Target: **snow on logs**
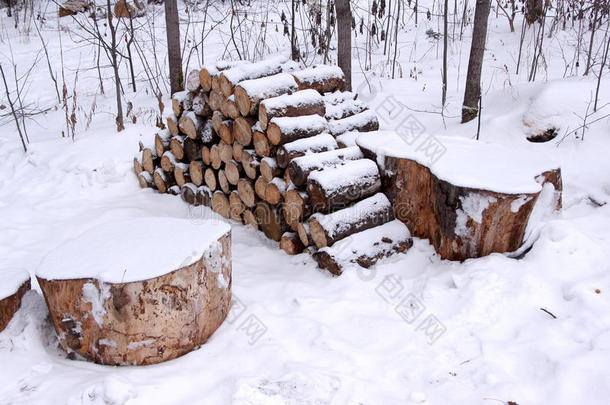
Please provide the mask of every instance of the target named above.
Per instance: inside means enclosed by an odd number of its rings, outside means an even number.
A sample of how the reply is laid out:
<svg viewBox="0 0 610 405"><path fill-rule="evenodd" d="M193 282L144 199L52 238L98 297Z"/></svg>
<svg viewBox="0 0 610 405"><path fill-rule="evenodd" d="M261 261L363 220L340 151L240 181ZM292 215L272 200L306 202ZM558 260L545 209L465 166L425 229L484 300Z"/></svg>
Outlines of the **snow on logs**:
<svg viewBox="0 0 610 405"><path fill-rule="evenodd" d="M22 299L26 292L30 290L30 275L26 270L18 269L2 269L0 272L0 332L5 329L19 308L20 308Z"/></svg>
<svg viewBox="0 0 610 405"><path fill-rule="evenodd" d="M187 91L176 93L172 99L171 109L166 116L168 130L159 132L152 147L141 147L142 157L134 160L134 170L142 187L181 196L187 204L208 206L218 214L261 230L270 238L280 242L280 247L289 254L311 253L316 249L309 231L309 219L312 214L319 212L319 218L373 196L379 191L380 175L373 161L366 159L355 143L356 133L377 129L376 115L354 93L342 91L346 80L338 67L320 65L305 69L297 63L277 57L255 63L221 61L188 74ZM350 230L343 234L327 229L325 246L330 247L341 239L366 230L368 226L381 225L377 216L359 224L357 217ZM346 140L349 133L350 148L341 149L336 137ZM317 240L319 231L314 225Z"/></svg>
<svg viewBox="0 0 610 405"><path fill-rule="evenodd" d="M558 209L561 205L561 172L558 166L539 155L527 150L510 149L505 146L452 137L436 137L444 152L431 166L427 156L405 144L396 134L390 133L382 137L378 133L373 132L358 136L357 142L366 156L375 159L382 168L384 189L394 206L396 218L406 223L414 236L428 239L442 258L452 260L460 260L487 255L496 252L513 252L520 247L540 213L550 209Z"/></svg>
<svg viewBox="0 0 610 405"><path fill-rule="evenodd" d="M228 313L231 300L231 245L230 226L217 221L198 226L189 221L171 218L142 218L123 222L105 224L92 229L60 246L44 259L37 271L37 278L50 311L50 316L64 350L100 364L121 365L141 365L159 363L185 354L203 344L220 325ZM192 185L185 188L197 194Z"/></svg>

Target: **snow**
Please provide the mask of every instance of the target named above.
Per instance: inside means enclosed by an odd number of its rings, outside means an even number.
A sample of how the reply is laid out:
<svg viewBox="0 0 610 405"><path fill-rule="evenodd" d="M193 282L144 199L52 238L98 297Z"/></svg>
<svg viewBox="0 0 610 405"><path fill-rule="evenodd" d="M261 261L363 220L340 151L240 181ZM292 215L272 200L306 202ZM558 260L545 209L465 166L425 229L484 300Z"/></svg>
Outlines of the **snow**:
<svg viewBox="0 0 610 405"><path fill-rule="evenodd" d="M297 84L293 76L287 73L278 73L278 74L251 80L246 80L239 83L239 87L243 88L250 97L256 97L259 99L265 99L270 97L274 97L283 93L294 91L297 89Z"/></svg>
<svg viewBox="0 0 610 405"><path fill-rule="evenodd" d="M343 79L344 77L343 71L337 66L323 65L317 65L310 68L305 69L297 71L292 73L301 85L305 85L308 86L324 80L332 79L336 78Z"/></svg>
<svg viewBox="0 0 610 405"><path fill-rule="evenodd" d="M325 252L332 256L339 264L344 265L354 261L359 257L364 256L372 258L379 254L384 254L392 252L393 242L404 241L410 239L410 233L406 225L398 220L393 220L382 225L362 231L347 237L337 242L331 246L319 249L320 252Z"/></svg>
<svg viewBox="0 0 610 405"><path fill-rule="evenodd" d="M47 280L89 278L94 278L103 283L127 283L155 278L191 264L200 259L205 251L223 235L230 231L230 227L226 224L213 221L209 221L199 224L176 218L151 217L111 222L92 228L55 248L45 257L36 271L36 275ZM97 297L106 296L92 283L87 283L86 296L93 303ZM170 239L172 248L167 248Z"/></svg>
<svg viewBox="0 0 610 405"><path fill-rule="evenodd" d="M249 64L239 64L222 72L222 75L226 77L232 84L236 85L240 82L246 80L255 79L273 74L279 73L281 70L281 64L287 60L286 56L277 55L273 57L269 57L262 61Z"/></svg>
<svg viewBox="0 0 610 405"><path fill-rule="evenodd" d="M470 218L475 222L480 224L482 221L482 213L488 208L491 203L497 202L496 198L491 196L481 195L480 193L472 192L465 196L459 196L461 207L457 209L456 214L457 215L456 219L455 234L462 237L466 237L470 236L471 229L467 225L468 218Z"/></svg>
<svg viewBox="0 0 610 405"><path fill-rule="evenodd" d="M336 91L323 94L324 100L327 105L335 105L351 100L356 100L358 96L357 94L349 91Z"/></svg>
<svg viewBox="0 0 610 405"><path fill-rule="evenodd" d="M343 119L344 115L349 116L357 114L362 112L368 108L366 104L360 100L347 100L338 104L327 104L325 117L329 120Z"/></svg>
<svg viewBox="0 0 610 405"><path fill-rule="evenodd" d="M275 117L270 120L268 124L273 124L278 126L282 133L292 133L299 130L314 132L322 132L328 129L328 125L326 119L318 115L306 115L308 116L290 117Z"/></svg>
<svg viewBox="0 0 610 405"><path fill-rule="evenodd" d="M347 148L313 154L293 159L294 162L305 171L315 167L330 167L339 164L338 160L350 160L361 159L363 156L359 147L356 146Z"/></svg>
<svg viewBox="0 0 610 405"><path fill-rule="evenodd" d="M297 152L306 153L310 151L318 151L322 149L333 150L337 148L337 143L334 137L326 132L322 134L316 135L311 137L299 139L285 144L282 146L288 151L293 152Z"/></svg>
<svg viewBox="0 0 610 405"><path fill-rule="evenodd" d="M291 106L297 107L314 104L323 100L321 95L316 91L312 89L307 89L298 91L292 94L286 94L275 97L268 98L260 102L268 110L281 110Z"/></svg>
<svg viewBox="0 0 610 405"><path fill-rule="evenodd" d="M414 160L430 169L435 176L454 185L511 194L536 193L542 188L535 178L546 171L556 169L558 165L553 158L544 153L533 151L517 145L506 145L483 141L444 136L435 137L435 144L429 144L435 148L441 148L442 152L439 158L431 164L421 146L415 147L403 139L398 133L390 131L368 132L358 137L357 144L363 147L376 152L378 163L383 164L384 156L389 156Z"/></svg>
<svg viewBox="0 0 610 405"><path fill-rule="evenodd" d="M491 13L482 75L483 107L480 140L549 154L561 164L564 189L562 212L539 216L531 236L531 249L520 256L496 254L459 263L440 260L429 242L414 238L414 246L406 253L384 259L368 270L348 265L341 277L331 277L307 255L286 256L275 244L249 228L233 223L233 307L230 317L201 348L170 362L148 367L110 367L70 360L59 348L46 306L35 279L14 319L0 335L0 402L8 404L254 404L499 404L608 404L608 366L610 362L610 269L607 250L610 245L610 119L589 124L584 141L561 130L553 142L533 145L527 142L523 119L534 98L556 82L575 81L574 87L548 100L547 107L588 96L599 69L598 62L587 78L583 76L589 33L579 42L569 20L566 32L557 24L551 39L546 36L537 81L527 81L539 25L526 27L520 73L515 75L522 16L516 16L516 33L510 33L504 15ZM151 146L158 102L144 82L146 76L134 54L138 92L131 91L126 62L121 64L125 101L132 101L137 123L127 122L124 132L116 134L114 89L107 61L101 56L105 95L99 94L94 47L72 41L79 32L71 17L56 19L57 8L43 4L41 30L58 74L60 54L57 28L61 27L68 92L79 67L77 120L75 141L60 135L65 126L44 59L35 63L26 100L53 109L28 121L29 153L23 153L13 124L4 118L0 136L0 273L21 267L33 274L41 259L61 242L104 222L163 215L197 222L222 219L206 207L188 207L180 198L139 189L131 167L140 141ZM377 112L382 129L395 130L409 114L426 129L418 142L430 135L475 138L478 122L459 123L472 26L449 36L447 104L441 117L442 43L427 37L426 30L438 31L438 2L419 1L420 19L416 27L410 10L405 11L405 24L399 31L396 79L388 78L391 65L375 43L366 71L366 35L353 36L353 91ZM192 7L189 26L180 1L182 42L198 43L205 28L205 41L189 62L238 58L229 34L230 2L209 3L207 25L203 13ZM15 20L2 13L2 64L12 87L9 41L21 75L40 54L34 27L13 29ZM149 56L158 55L160 79L167 71L163 6L148 5L151 27L144 18L139 44ZM243 6L237 1L232 5L259 25L268 4L255 1ZM421 323L433 314L447 329L432 345ZM288 50L290 39L266 25L268 48ZM397 311L406 298L424 305L417 319L404 319ZM583 107L576 103L577 110L562 110L569 131L582 125ZM245 37L252 60L261 59L254 50L260 38L256 29ZM274 5L269 15L278 22L282 10L290 17L290 2ZM258 319L267 329L251 338L245 326ZM600 91L600 106L610 101L607 72ZM389 99L398 103L390 119L380 106ZM357 3L352 8L356 21L371 4ZM165 96L170 88L166 79L159 84ZM96 107L89 127L86 122L95 99ZM589 118L596 119L607 114L608 106ZM327 55L334 64L336 41ZM395 290L384 288L389 280L397 281ZM164 113L171 112L171 102L166 97ZM308 35L298 35L299 41L310 41ZM595 34L601 43L604 29ZM430 8L433 20L424 18ZM539 308L556 314L556 320ZM149 47L154 37L156 52Z"/></svg>
<svg viewBox="0 0 610 405"><path fill-rule="evenodd" d="M374 110L366 110L364 111L345 118L337 120L330 120L328 124L330 132L334 135L339 135L348 131L357 130L361 129L368 124L372 122L377 122L377 116Z"/></svg>
<svg viewBox="0 0 610 405"><path fill-rule="evenodd" d="M362 133L363 132L355 131L349 131L337 136L336 139L337 143L341 143L341 144L345 145L345 147L357 146L356 140Z"/></svg>
<svg viewBox="0 0 610 405"><path fill-rule="evenodd" d="M22 268L2 268L0 271L0 300L8 297L16 293L23 283L30 280L30 275L28 271Z"/></svg>
<svg viewBox="0 0 610 405"><path fill-rule="evenodd" d="M318 213L312 215L311 218L317 220L327 233L331 239L334 235L339 234L351 228L352 224L356 223L365 222L373 213L382 211L387 209L391 209L391 204L387 197L382 193L378 193L356 203L351 206L326 215ZM394 218L385 218L389 220Z"/></svg>
<svg viewBox="0 0 610 405"><path fill-rule="evenodd" d="M357 160L346 160L335 166L326 168L323 170L315 171L309 174L308 180L314 181L329 193L352 184L357 184L361 182L369 182L379 178L379 173L378 168L375 162L369 159L359 159Z"/></svg>

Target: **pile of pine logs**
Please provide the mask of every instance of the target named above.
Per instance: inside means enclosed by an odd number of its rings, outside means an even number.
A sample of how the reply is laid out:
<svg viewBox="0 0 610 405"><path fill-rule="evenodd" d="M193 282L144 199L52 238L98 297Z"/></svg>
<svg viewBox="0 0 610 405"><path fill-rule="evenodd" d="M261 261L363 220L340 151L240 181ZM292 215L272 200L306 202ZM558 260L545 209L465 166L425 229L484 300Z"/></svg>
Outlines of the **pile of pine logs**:
<svg viewBox="0 0 610 405"><path fill-rule="evenodd" d="M166 117L167 129L157 133L153 146L141 145L141 159L134 159L134 168L142 187L151 187L162 193L180 195L189 204L210 206L215 213L261 230L269 238L280 242L280 246L287 254L311 253L321 266L335 273L341 273L341 261L370 266L377 258L410 248L411 240L407 227L394 220L389 202L381 192L381 177L376 162L365 158L353 141L358 133L378 130L377 115L352 92L344 91L346 83L340 67L321 65L305 68L279 57L259 62L220 62L189 73L186 79L186 90L172 95L172 110ZM378 233L366 239L365 231L388 223L394 224L388 237ZM345 239L343 246L334 244Z"/></svg>

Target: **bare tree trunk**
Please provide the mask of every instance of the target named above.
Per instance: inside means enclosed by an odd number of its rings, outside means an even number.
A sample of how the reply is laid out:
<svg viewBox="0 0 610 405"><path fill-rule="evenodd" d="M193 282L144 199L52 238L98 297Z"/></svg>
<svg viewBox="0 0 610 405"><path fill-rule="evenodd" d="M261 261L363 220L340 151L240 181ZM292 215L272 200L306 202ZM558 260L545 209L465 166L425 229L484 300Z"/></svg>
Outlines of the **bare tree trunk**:
<svg viewBox="0 0 610 405"><path fill-rule="evenodd" d="M594 43L594 39L597 28L597 22L599 7L598 1L596 0L593 5L594 9L594 13L593 18L590 39L589 48L587 58L586 66L584 75L587 76L590 70L592 62L592 56Z"/></svg>
<svg viewBox="0 0 610 405"><path fill-rule="evenodd" d="M291 59L298 62L299 56L296 45L295 19L295 4L296 0L292 0L292 5L291 26Z"/></svg>
<svg viewBox="0 0 610 405"><path fill-rule="evenodd" d="M165 0L165 10L166 28L170 77L170 86L172 94L179 91L183 90L183 83L182 60L180 48L180 30L177 4L177 0Z"/></svg>
<svg viewBox="0 0 610 405"><path fill-rule="evenodd" d="M1 74L5 89L8 103L11 108L11 112L15 121L16 126L25 152L27 152L27 148L21 128L19 122L17 114L15 110L13 101L11 100L10 95L9 89L7 84L4 72L0 64L0 74ZM18 82L17 85L18 87Z"/></svg>
<svg viewBox="0 0 610 405"><path fill-rule="evenodd" d="M462 124L476 118L478 112L478 104L481 93L481 88L480 83L487 31L488 19L490 11L490 0L476 0L473 35L469 60L464 99L462 110Z"/></svg>
<svg viewBox="0 0 610 405"><path fill-rule="evenodd" d="M113 14L110 0L107 0L107 18L111 36L111 43L110 52L114 76L117 107L117 114L116 119L117 129L120 133L124 128L124 121L122 108L121 89L117 52L116 28L113 22Z"/></svg>
<svg viewBox="0 0 610 405"><path fill-rule="evenodd" d="M352 86L351 73L351 31L352 23L351 19L350 0L336 0L335 3L336 16L337 20L338 44L338 65L343 70L347 84L346 90L351 91Z"/></svg>
<svg viewBox="0 0 610 405"><path fill-rule="evenodd" d="M443 108L446 104L447 84L447 68L448 38L447 40L448 32L448 0L445 0L444 5L444 27L443 50L443 60L442 83L442 102Z"/></svg>

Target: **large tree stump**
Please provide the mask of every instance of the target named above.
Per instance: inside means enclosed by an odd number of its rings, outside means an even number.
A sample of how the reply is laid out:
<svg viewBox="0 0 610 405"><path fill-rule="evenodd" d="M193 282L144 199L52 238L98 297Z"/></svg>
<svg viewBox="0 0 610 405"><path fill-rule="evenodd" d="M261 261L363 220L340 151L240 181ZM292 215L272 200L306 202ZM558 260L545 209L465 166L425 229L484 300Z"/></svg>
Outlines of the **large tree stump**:
<svg viewBox="0 0 610 405"><path fill-rule="evenodd" d="M227 315L231 300L231 242L230 227L223 223L209 221L203 225L196 225L189 221L169 218L145 218L99 226L62 245L45 258L36 273L61 345L69 353L74 353L96 363L116 365L138 365L159 363L183 355L203 344L220 325Z"/></svg>
<svg viewBox="0 0 610 405"><path fill-rule="evenodd" d="M540 155L527 150L518 151L502 146L460 138L440 137L435 138L437 150L443 151L433 163L429 163L423 149L408 146L396 134L371 133L361 135L357 141L365 156L374 158L381 167L385 192L394 205L396 218L406 223L414 236L428 239L443 259L458 260L484 256L496 252L513 252L523 244L531 213L538 202L552 200L553 209L561 208L561 172L559 168Z"/></svg>
<svg viewBox="0 0 610 405"><path fill-rule="evenodd" d="M5 329L21 305L21 301L26 292L30 290L30 276L27 271L19 269L13 270L4 269L0 271L0 332Z"/></svg>

